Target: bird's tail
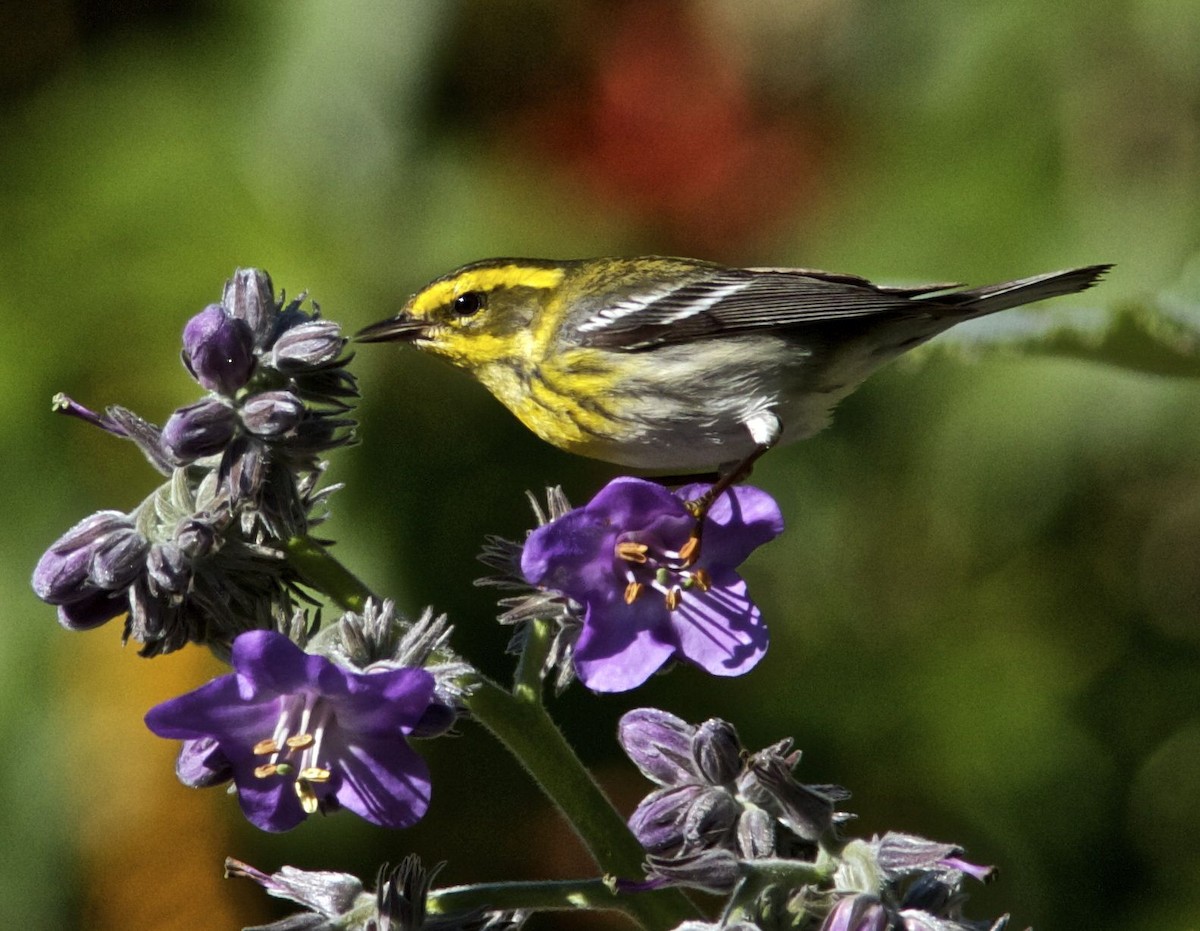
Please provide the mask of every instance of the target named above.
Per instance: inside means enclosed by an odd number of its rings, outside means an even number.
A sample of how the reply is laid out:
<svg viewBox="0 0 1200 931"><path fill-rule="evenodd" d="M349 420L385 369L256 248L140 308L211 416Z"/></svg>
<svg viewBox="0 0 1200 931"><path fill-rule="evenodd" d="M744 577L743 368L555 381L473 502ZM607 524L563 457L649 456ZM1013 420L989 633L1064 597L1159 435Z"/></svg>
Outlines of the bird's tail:
<svg viewBox="0 0 1200 931"><path fill-rule="evenodd" d="M1048 273L988 286L957 292L937 299L954 305L958 311L975 316L980 316L1054 297L1080 292L1094 285L1111 268L1111 264L1095 265Z"/></svg>

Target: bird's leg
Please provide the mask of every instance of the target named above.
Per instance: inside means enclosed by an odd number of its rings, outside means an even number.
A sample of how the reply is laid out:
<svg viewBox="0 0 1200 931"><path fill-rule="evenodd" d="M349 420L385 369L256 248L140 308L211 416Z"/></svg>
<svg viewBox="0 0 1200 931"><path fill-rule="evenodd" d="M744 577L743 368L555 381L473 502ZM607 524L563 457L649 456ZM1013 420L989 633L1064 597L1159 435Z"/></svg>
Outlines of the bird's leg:
<svg viewBox="0 0 1200 931"><path fill-rule="evenodd" d="M756 444L753 450L721 475L716 482L697 498L685 502L685 506L695 519L695 525L688 539L680 550L680 556L685 565L691 565L699 558L704 521L710 508L721 495L735 484L749 477L757 460L780 440L782 425L777 415L767 410L744 422Z"/></svg>

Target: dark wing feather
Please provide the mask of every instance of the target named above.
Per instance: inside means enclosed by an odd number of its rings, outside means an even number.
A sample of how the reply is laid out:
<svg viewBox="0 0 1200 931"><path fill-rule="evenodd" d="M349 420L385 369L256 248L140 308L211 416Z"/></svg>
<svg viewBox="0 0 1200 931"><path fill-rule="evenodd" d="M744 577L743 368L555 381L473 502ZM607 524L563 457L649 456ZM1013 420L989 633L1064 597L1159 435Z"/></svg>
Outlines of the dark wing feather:
<svg viewBox="0 0 1200 931"><path fill-rule="evenodd" d="M879 315L928 312L937 308L937 303L913 299L953 286L941 284L907 288L883 288L857 277L791 269L721 269L702 279L644 297L632 296L596 313L578 328L583 344L612 349L637 349L765 328L783 328Z"/></svg>

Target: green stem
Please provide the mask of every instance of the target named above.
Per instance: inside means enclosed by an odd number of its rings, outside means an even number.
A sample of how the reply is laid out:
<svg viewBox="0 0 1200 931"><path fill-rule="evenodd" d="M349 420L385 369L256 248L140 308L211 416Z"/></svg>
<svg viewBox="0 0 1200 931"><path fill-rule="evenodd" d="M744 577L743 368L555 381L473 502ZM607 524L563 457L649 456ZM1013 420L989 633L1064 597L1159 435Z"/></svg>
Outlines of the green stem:
<svg viewBox="0 0 1200 931"><path fill-rule="evenodd" d="M344 609L360 612L369 598L379 605L383 602L359 579L330 554L326 548L308 536L297 536L288 540L284 547L288 562L296 571L305 584L323 593Z"/></svg>
<svg viewBox="0 0 1200 931"><path fill-rule="evenodd" d="M577 756L540 703L511 693L482 677L478 688L466 702L477 720L497 737L523 765L572 826L606 876L640 879L645 851ZM634 894L626 899L625 910L645 929L667 929L699 916L695 906L677 889Z"/></svg>
<svg viewBox="0 0 1200 931"><path fill-rule="evenodd" d="M542 671L553 640L553 624L548 621L535 619L527 623L526 638L514 675L513 694L524 701L540 704L542 695Z"/></svg>

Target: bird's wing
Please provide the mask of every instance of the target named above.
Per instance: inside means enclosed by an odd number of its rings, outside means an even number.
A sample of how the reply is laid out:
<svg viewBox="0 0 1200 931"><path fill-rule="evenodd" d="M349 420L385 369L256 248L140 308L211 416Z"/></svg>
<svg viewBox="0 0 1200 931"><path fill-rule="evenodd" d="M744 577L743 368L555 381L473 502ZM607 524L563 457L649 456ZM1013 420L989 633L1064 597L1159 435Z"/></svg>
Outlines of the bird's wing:
<svg viewBox="0 0 1200 931"><path fill-rule="evenodd" d="M878 287L858 277L797 269L730 269L719 269L701 278L682 283L665 282L630 294L594 311L577 325L577 334L583 344L602 348L631 350L765 328L791 327L879 315L928 312L938 307L936 302L925 303L920 297L955 286L938 284L907 288Z"/></svg>

